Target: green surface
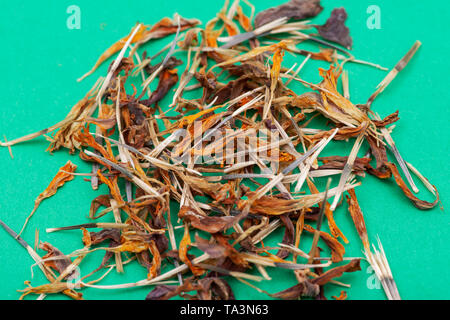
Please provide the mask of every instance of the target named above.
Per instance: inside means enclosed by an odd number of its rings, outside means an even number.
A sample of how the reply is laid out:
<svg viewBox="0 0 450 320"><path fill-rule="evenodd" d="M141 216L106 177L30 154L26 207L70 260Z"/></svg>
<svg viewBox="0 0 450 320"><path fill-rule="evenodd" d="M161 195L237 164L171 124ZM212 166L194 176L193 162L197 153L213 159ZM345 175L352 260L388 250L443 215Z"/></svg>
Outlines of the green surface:
<svg viewBox="0 0 450 320"><path fill-rule="evenodd" d="M4 1L0 13L0 31L3 45L0 54L2 69L0 97L0 135L12 139L45 128L64 118L72 106L83 97L98 76L106 74L107 62L95 74L80 84L75 80L90 69L99 55L114 42L127 34L137 21L152 24L165 16L171 17L175 11L188 18L200 18L204 24L222 8L222 1L160 1L70 1L60 0L39 2ZM353 54L360 59L367 60L392 68L417 39L424 44L410 64L374 104L373 108L383 117L400 109L400 118L393 136L404 158L416 166L439 189L444 209L449 195L447 160L449 145L447 108L450 100L448 85L449 66L446 57L450 51L448 39L449 3L443 0L430 2L429 7L421 1L360 0L339 2L349 13L348 25L354 40ZM371 239L378 234L382 241L401 295L405 299L450 299L449 246L450 234L448 213L438 208L425 212L417 209L405 198L393 181L381 181L368 175L357 191ZM13 147L14 159L10 158L7 148L0 148L0 182L2 189L0 200L0 218L18 231L33 207L34 199L42 192L59 168L69 159L79 166L78 172L87 172L91 169L75 155L71 157L66 150L50 155L45 152L47 143L43 137L34 141ZM24 238L33 246L35 229L40 229L40 239L51 243L66 253L82 247L80 230L46 235L45 228L86 223L91 199L108 191L104 186L96 193L84 179L79 177L65 186L52 198L43 202L24 234ZM30 267L33 262L24 249L0 229L0 299L17 299L24 280L32 280L33 286L47 283L37 267L31 279ZM348 64L351 98L354 103L364 103L386 73L367 66ZM362 261L362 271L344 275L340 280L353 286L347 290L349 299L385 299L381 289L368 289L374 274L367 272L367 263ZM361 245L344 204L335 213L337 223L349 240L346 256L361 256ZM144 299L150 288L113 291L83 290L86 299ZM257 285L271 292L276 292L296 283L291 272L268 270L273 279ZM112 272L102 284L133 282L145 278L146 270L134 263L125 267L125 274L121 275ZM81 8L82 22L80 31L66 28L67 7L74 3ZM381 30L369 30L366 25L368 5L377 4L381 10ZM237 299L266 299L263 295L246 286L232 281ZM320 81L317 68L326 64L314 61L308 63L302 73L304 79L314 82ZM100 263L102 252L88 257L80 267L85 275ZM327 19L332 9L338 5L333 0L321 1L325 9L314 21L321 24ZM340 142L325 150L327 154L347 155L350 145ZM254 0L259 11L284 1ZM146 46L149 52L155 52L170 40L165 39ZM338 295L342 288L330 284L326 288L326 296ZM290 67L293 62L300 62L304 59L287 54L284 65ZM419 181L420 198L431 200L430 194ZM53 295L47 299L66 299L61 295ZM169 100L165 99L160 106L167 106ZM294 87L299 94L306 89Z"/></svg>

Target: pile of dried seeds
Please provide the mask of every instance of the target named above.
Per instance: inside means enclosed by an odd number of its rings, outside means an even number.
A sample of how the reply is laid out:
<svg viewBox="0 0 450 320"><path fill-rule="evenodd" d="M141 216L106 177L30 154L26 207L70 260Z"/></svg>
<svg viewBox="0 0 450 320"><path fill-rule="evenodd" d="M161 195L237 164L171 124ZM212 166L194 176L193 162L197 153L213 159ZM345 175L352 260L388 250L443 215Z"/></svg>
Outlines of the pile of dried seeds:
<svg viewBox="0 0 450 320"><path fill-rule="evenodd" d="M169 299L178 295L188 299L234 299L234 292L226 280L232 277L273 298L296 299L303 297L325 299L325 288L328 283L343 285L336 279L344 273L360 270L360 258L346 258L343 242L349 242L334 221L333 213L338 205L346 205L362 242L366 257L382 283L389 299L401 299L381 245L372 252L363 216L356 194L361 178L368 174L384 179L394 179L407 198L419 209L432 209L439 201L437 190L410 164L403 160L392 138L392 124L399 120L398 111L382 119L370 108L376 98L408 63L420 46L418 41L380 84L365 105L355 105L349 99L349 80L344 68L346 63L358 63L381 69L378 65L356 59L350 52L353 42L346 24L347 14L344 8L334 9L325 25L315 25L306 19L315 17L323 10L319 0L294 0L254 15L255 9L248 1L226 1L222 10L201 29L197 19L186 19L176 14L173 19L165 18L152 26L137 24L130 33L103 53L93 68L78 81L88 77L109 58L117 54L105 77L100 78L82 100L74 106L65 119L49 128L16 140L1 142L1 146L7 147L51 133L49 152L65 148L92 164L92 173L81 175L70 161L62 167L49 185L36 200L34 209L26 221L23 229L42 201L54 195L60 187L78 175L88 176L93 189L104 183L110 192L93 199L89 215L92 221L81 225L47 229L47 232L81 229L83 248L66 255L49 243L40 243L39 248L48 253L42 257L2 221L1 225L25 247L49 281L46 285L24 288L22 297L36 293L41 300L48 294L62 293L74 299L82 299L82 288L119 289L151 285L147 299ZM124 273L124 265L135 261L148 270L148 277L135 283L101 286L100 281L113 270ZM257 281L270 281L270 268L284 268L293 272L299 284L277 293L267 292L257 287ZM312 59L330 62L328 70L318 69L323 81L315 85L299 77L300 70ZM88 254L100 250L106 252L98 269L81 276L77 267ZM321 153L334 140L343 140L354 146L348 156L320 157ZM152 56L138 51L143 44L174 34L176 38ZM437 198L432 204L414 196L418 190L409 172L414 173ZM281 65L286 52L303 56L301 64L286 68ZM265 246L263 240L272 237L276 229L283 229L284 235L275 248ZM329 121L327 130L311 128L310 123L316 117L326 117ZM312 247L306 252L300 249L300 240L308 234L313 236ZM301 83L305 89L301 95L288 88L291 82ZM184 63L174 56L182 52L187 68L180 74L176 68ZM198 89L203 93L196 99L187 99L185 93ZM318 52L300 49L305 42L318 45ZM142 86L138 88L128 84L131 78L141 78ZM357 156L365 140L369 150L363 158ZM327 187L321 191L316 185L323 178L328 178ZM322 256L320 246L328 246L331 257ZM171 104L162 104L160 100L173 93ZM184 228L182 239L176 239L174 232ZM331 233L320 230L325 220ZM330 189L330 176L339 183ZM192 252L192 246L204 253L195 256ZM156 89L152 91L149 84L158 81ZM163 265L171 266L168 272L161 271ZM337 299L345 299L347 292L343 291ZM387 150L391 151L395 159L389 160ZM78 279L76 288L68 279ZM178 212L171 211L171 204L179 208ZM339 78L342 83L342 93L338 88Z"/></svg>

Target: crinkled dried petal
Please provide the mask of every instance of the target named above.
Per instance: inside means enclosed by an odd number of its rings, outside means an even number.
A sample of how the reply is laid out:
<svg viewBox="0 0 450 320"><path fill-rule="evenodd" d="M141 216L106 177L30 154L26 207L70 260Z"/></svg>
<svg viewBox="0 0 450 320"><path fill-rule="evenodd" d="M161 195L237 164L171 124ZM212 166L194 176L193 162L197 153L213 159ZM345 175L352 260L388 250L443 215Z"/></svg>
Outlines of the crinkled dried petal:
<svg viewBox="0 0 450 320"><path fill-rule="evenodd" d="M320 231L320 236L321 238L331 250L331 257L333 262L339 262L343 260L343 257L345 253L345 249L343 245L337 241L337 240L327 233L323 231ZM304 226L304 230L314 234L316 230L310 226L306 224Z"/></svg>
<svg viewBox="0 0 450 320"><path fill-rule="evenodd" d="M327 283L335 278L341 277L343 273L349 272L353 272L361 270L360 265L360 259L353 259L352 261L347 264L342 266L336 267L327 271L318 277L312 280L311 281L311 282L320 286L321 286Z"/></svg>
<svg viewBox="0 0 450 320"><path fill-rule="evenodd" d="M259 13L255 18L255 27L257 28L262 26L277 19L285 17L289 19L302 20L313 17L317 16L323 9L320 4L320 0L291 0L289 2L279 6L265 10Z"/></svg>
<svg viewBox="0 0 450 320"><path fill-rule="evenodd" d="M436 187L433 184L433 188L435 189L436 194L436 198L434 202L429 202L422 200L418 199L410 190L401 177L401 176L395 164L387 162L386 164L391 171L394 176L396 182L408 199L418 208L422 210L426 210L431 209L436 206L439 201L439 194Z"/></svg>
<svg viewBox="0 0 450 320"><path fill-rule="evenodd" d="M195 276L199 276L203 274L205 271L201 268L194 266L188 256L187 253L189 249L188 246L192 245L191 244L190 236L189 232L189 228L186 224L185 226L185 230L183 238L180 243L179 250L179 257L181 261L188 265L189 268Z"/></svg>
<svg viewBox="0 0 450 320"><path fill-rule="evenodd" d="M345 8L333 9L330 17L327 21L324 26L316 26L319 33L324 39L340 44L348 49L351 49L353 42L352 38L350 37L350 33L349 29L345 26L345 22L347 18L347 14Z"/></svg>

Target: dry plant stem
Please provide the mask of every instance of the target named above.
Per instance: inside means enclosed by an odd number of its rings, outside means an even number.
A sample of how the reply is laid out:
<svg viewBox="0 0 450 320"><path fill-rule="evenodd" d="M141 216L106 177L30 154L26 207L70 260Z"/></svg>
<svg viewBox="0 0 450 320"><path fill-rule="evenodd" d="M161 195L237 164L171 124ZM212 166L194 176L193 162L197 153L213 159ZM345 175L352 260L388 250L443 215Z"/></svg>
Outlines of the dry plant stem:
<svg viewBox="0 0 450 320"><path fill-rule="evenodd" d="M251 201L253 201L259 198L266 193L275 186L279 189L279 191L286 194L291 198L290 192L286 188L281 182L284 176L284 172L280 173L278 176L274 176L273 174L261 160L257 157L256 152L249 147L250 154L251 159L255 161L260 169L265 173L271 174L272 178L270 183L266 185L262 188L256 193ZM242 142L238 142L238 143L242 149ZM296 160L300 163L305 159Z"/></svg>
<svg viewBox="0 0 450 320"><path fill-rule="evenodd" d="M382 128L380 129L386 141L391 148L391 150L400 166L406 178L412 189L415 193L418 193L419 191L413 180L406 164L389 132L386 128ZM374 118L377 120L381 120L381 119L377 113L374 113Z"/></svg>
<svg viewBox="0 0 450 320"><path fill-rule="evenodd" d="M358 64L365 65L384 71L388 71L389 69L378 64L362 60L354 58L354 57L347 58L344 56L337 54L334 55L337 59L342 60L343 60L341 64L342 67L346 62L350 62Z"/></svg>
<svg viewBox="0 0 450 320"><path fill-rule="evenodd" d="M265 280L271 281L272 279L267 272L264 267L258 264L257 263L256 267L261 275L264 279Z"/></svg>
<svg viewBox="0 0 450 320"><path fill-rule="evenodd" d="M142 65L142 67L141 68L137 67L137 71L135 72L139 72L141 74L142 82L145 82L146 78L145 77L144 70L143 70L146 65L143 65L144 62L142 62L138 53L136 51L134 55L138 63L138 66ZM147 87L147 94L149 98L151 95L151 91L149 87ZM147 60L146 59L147 64L150 64L151 60L151 59ZM133 47L131 50L132 52L136 50ZM133 75L137 75L137 73L133 73Z"/></svg>
<svg viewBox="0 0 450 320"><path fill-rule="evenodd" d="M254 161L250 161L246 162L243 162L235 164L231 166L230 167L223 170L224 173L228 173L230 172L237 171L244 168L255 165L257 163Z"/></svg>
<svg viewBox="0 0 450 320"><path fill-rule="evenodd" d="M290 114L286 107L282 107L281 110L284 114L289 120L297 133L298 137L300 137L301 145L302 143L303 152L307 152L306 148L304 136L304 132L302 128L300 128ZM295 147L294 150L296 151Z"/></svg>
<svg viewBox="0 0 450 320"><path fill-rule="evenodd" d="M54 273L42 263L42 259L41 258L32 247L27 244L21 237L2 221L0 219L0 224L8 234L14 238L20 245L26 249L29 254L38 265L41 270L46 277L54 279L56 277Z"/></svg>
<svg viewBox="0 0 450 320"><path fill-rule="evenodd" d="M327 139L323 139L317 144L318 146L317 150L307 161L305 169L302 171L298 178L297 183L295 188L295 192L299 192L305 181L312 165L319 155L323 150L335 136L338 132L338 128L336 128L333 132Z"/></svg>
<svg viewBox="0 0 450 320"><path fill-rule="evenodd" d="M118 204L116 200L112 199L110 201L111 206L113 210L114 218L116 224L122 224L121 217L120 209L118 208ZM116 268L118 273L122 273L124 272L122 259L121 254L120 252L115 253Z"/></svg>
<svg viewBox="0 0 450 320"><path fill-rule="evenodd" d="M433 195L434 196L436 196L436 192L432 185L413 165L405 161L405 162L408 167L422 182L426 187Z"/></svg>
<svg viewBox="0 0 450 320"><path fill-rule="evenodd" d="M311 259L314 261L319 261L324 260L329 261L333 259L330 257L317 257L313 258L309 255L300 249L296 247L282 243L278 243L279 246L283 248L287 249L293 253L294 253L306 259ZM350 261L356 259L363 259L360 257L345 257L344 256L343 261Z"/></svg>
<svg viewBox="0 0 450 320"><path fill-rule="evenodd" d="M98 190L99 180L97 173L99 169L99 164L97 163L93 163L92 166L92 172L93 176L91 178L91 185L93 190ZM98 104L98 114L101 115L103 114L103 106L102 104ZM96 135L95 140L96 142L101 145L103 144L102 138L97 136ZM97 125L96 128L96 133L98 134L102 133L101 127ZM95 150L93 151L97 154L100 154Z"/></svg>
<svg viewBox="0 0 450 320"><path fill-rule="evenodd" d="M128 145L122 143L110 138L105 137L101 136L104 138L114 143L119 147L121 147L126 150L129 150L144 158L156 167L167 170L180 171L188 171L197 175L201 176L202 175L198 172L192 169L189 170L182 167L183 166L178 166L172 165L157 158L144 154L138 150ZM100 157L102 156L98 156L96 157Z"/></svg>
<svg viewBox="0 0 450 320"><path fill-rule="evenodd" d="M13 155L11 146L8 146L8 149L11 159L14 159L14 156ZM4 137L5 144L9 143L8 142L6 137L4 134L3 138Z"/></svg>
<svg viewBox="0 0 450 320"><path fill-rule="evenodd" d="M292 118L291 116L290 118L289 112L283 107L282 109L285 114L285 115L289 115L289 117L288 117L296 130L299 137L302 143L303 148L305 153L307 152L305 146L303 134L300 129ZM273 118L272 121L275 125L277 129L280 133L284 139L289 139L289 137L285 130L283 128L275 118ZM297 158L301 157L301 155L296 149L294 145L291 140L288 140L287 151L292 154L296 156ZM301 172L305 165L301 162L298 167Z"/></svg>
<svg viewBox="0 0 450 320"><path fill-rule="evenodd" d="M247 281L238 277L236 279L239 281L261 293L265 294L270 297L273 297L273 295L266 291L262 289L261 289Z"/></svg>
<svg viewBox="0 0 450 320"><path fill-rule="evenodd" d="M278 267L285 269L294 270L305 270L313 268L324 268L329 267L332 263L333 262L329 261L325 263L311 264L307 264L287 263L275 263L275 266Z"/></svg>
<svg viewBox="0 0 450 320"><path fill-rule="evenodd" d="M401 72L407 65L420 47L422 42L416 41L412 47L407 53L388 74L378 86L376 92L371 96L367 102L367 105L370 109L371 105L378 95L382 93L391 82L395 79L399 72Z"/></svg>
<svg viewBox="0 0 450 320"><path fill-rule="evenodd" d="M230 8L226 16L227 16L228 19L231 20L235 17L240 1L241 0L234 0L230 7Z"/></svg>
<svg viewBox="0 0 450 320"><path fill-rule="evenodd" d="M188 60L188 64L187 68L181 77L180 84L176 90L174 94L172 102L169 106L168 108L169 110L176 106L177 103L179 98L181 98L183 93L184 89L194 76L200 64L201 60L200 56L201 52L201 50L199 50L194 56L192 65L189 69L190 58L191 52L191 48L189 48ZM205 46L203 40L199 48L201 49Z"/></svg>
<svg viewBox="0 0 450 320"><path fill-rule="evenodd" d="M25 229L29 221L36 211L38 209L39 205L40 204L35 204L35 205L32 211L27 217L28 218L26 218L21 230L20 231L18 235L19 238Z"/></svg>
<svg viewBox="0 0 450 320"><path fill-rule="evenodd" d="M181 27L180 25L179 16L178 19L178 26L176 34L169 51L168 53L159 67L150 77L146 79L144 83L142 84L143 90L141 97L144 93L145 95L145 91L153 81L156 77L163 69L166 63L169 59L174 53L175 51L175 47L176 43L178 40Z"/></svg>
<svg viewBox="0 0 450 320"><path fill-rule="evenodd" d="M5 147L9 147L19 143L25 142L46 134L61 128L71 123L76 120L79 115L76 113L71 113L63 120L52 126L34 133L4 143L0 141L0 146ZM75 105L72 109L76 109L88 102L90 96L96 92L97 88L103 79L101 77L91 89L84 98ZM92 108L92 112L94 111Z"/></svg>
<svg viewBox="0 0 450 320"><path fill-rule="evenodd" d="M5 147L9 147L19 143L25 142L46 134L62 127L73 120L75 120L75 115L71 118L67 119L67 118L60 122L48 128L39 131L35 133L30 134L14 140L3 143L4 142L0 142L0 146Z"/></svg>
<svg viewBox="0 0 450 320"><path fill-rule="evenodd" d="M126 51L131 43L131 42L136 34L142 26L141 24L138 24L131 35L120 52L114 63L111 67L99 91L96 99L99 106L101 105L101 101L104 94L107 88L110 84L111 79L114 73L120 64L121 63Z"/></svg>
<svg viewBox="0 0 450 320"><path fill-rule="evenodd" d="M307 34L296 31L290 31L289 33L295 36L290 39L299 39L299 41L309 40L326 46L340 52L344 54L351 59L353 59L354 58L352 54L348 51L327 41L308 35ZM294 49L290 49L294 52L296 52L296 50Z"/></svg>
<svg viewBox="0 0 450 320"><path fill-rule="evenodd" d="M364 253L367 259L374 270L377 277L382 284L384 290L389 300L401 300L399 293L390 268L383 248L381 242L379 238L377 238L378 245L379 251L373 245L374 253L371 252L370 247L365 249Z"/></svg>
<svg viewBox="0 0 450 320"><path fill-rule="evenodd" d="M317 222L317 226L314 232L313 242L311 248L309 255L308 263L311 264L313 261L313 259L316 255L316 250L320 235L320 231L323 219L323 216L326 209L326 204L328 196L328 194L331 182L331 178L329 178L327 182L326 188L325 191L324 198L321 204L319 215Z"/></svg>
<svg viewBox="0 0 450 320"><path fill-rule="evenodd" d="M117 285L101 286L94 285L84 284L86 287L90 287L100 289L121 289L137 287L153 285L154 284L161 281L172 278L172 277L181 272L186 272L189 268L186 264L184 264L175 268L170 271L155 278L150 280L145 279L134 283L122 284ZM192 264L197 265L211 258L208 254L204 254L192 260Z"/></svg>
<svg viewBox="0 0 450 320"><path fill-rule="evenodd" d="M84 224L73 226L62 227L56 228L47 228L46 231L47 233L51 233L59 231L75 230L83 228L87 229L92 228L113 229L122 229L131 228L133 227L129 224L125 223L87 223L89 224Z"/></svg>
<svg viewBox="0 0 450 320"><path fill-rule="evenodd" d="M160 196L162 195L155 190L155 189L145 182L131 173L127 171L121 167L105 158L104 158L93 153L87 150L83 151L88 155L102 160L102 161L107 163L123 174L127 177L133 182L149 194L155 196L163 202L164 202L164 199Z"/></svg>
<svg viewBox="0 0 450 320"><path fill-rule="evenodd" d="M308 254L306 253L302 250L296 247L282 243L278 243L279 246L283 248L287 249L293 253L294 253L297 255L302 256L300 257L310 260L308 259L312 259L313 260L317 258L313 258Z"/></svg>
<svg viewBox="0 0 450 320"><path fill-rule="evenodd" d="M316 152L320 150L328 144L334 136L333 133L330 137L332 138L324 139L323 139L305 153L301 157L297 159L282 171L282 175L286 175L296 168L298 165L306 160Z"/></svg>
<svg viewBox="0 0 450 320"><path fill-rule="evenodd" d="M116 111L116 118L119 136L119 139L122 144L125 144L125 141L122 130L120 105L121 83L120 75L117 79L117 90ZM120 159L122 163L129 164L134 167L134 163L131 159L131 157L126 149L123 149L123 147L119 145L118 147ZM97 136L101 133L97 132Z"/></svg>
<svg viewBox="0 0 450 320"><path fill-rule="evenodd" d="M349 80L348 71L344 70L342 74L342 81L344 96L347 100L350 100L349 82Z"/></svg>
<svg viewBox="0 0 450 320"><path fill-rule="evenodd" d="M354 162L364 140L366 130L364 130L357 138L345 165L338 185L338 190L330 208L331 211L335 211L335 210L340 199L343 191L344 186L350 177L353 169Z"/></svg>
<svg viewBox="0 0 450 320"><path fill-rule="evenodd" d="M38 247L39 243L39 229L36 229L35 232L35 239L33 249L36 251Z"/></svg>
<svg viewBox="0 0 450 320"><path fill-rule="evenodd" d="M218 40L222 42L227 42L220 47L223 49L227 49L246 41L257 37L266 34L272 30L287 23L287 18L280 18L256 29L252 31L244 33L239 34L233 37L225 38L219 38Z"/></svg>
<svg viewBox="0 0 450 320"><path fill-rule="evenodd" d="M253 237L252 238L252 243L255 245L263 240L269 235L277 229L281 224L280 220L273 220L266 228L262 230Z"/></svg>
<svg viewBox="0 0 450 320"><path fill-rule="evenodd" d="M291 78L287 80L284 84L286 87L290 84L293 79L294 78L297 77L300 72L303 68L306 63L308 62L311 57L311 54L308 54L303 61L292 75L293 78Z"/></svg>
<svg viewBox="0 0 450 320"><path fill-rule="evenodd" d="M99 179L97 173L97 172L99 169L99 165L96 163L95 162L92 166L91 182L91 186L93 190L97 190L98 188Z"/></svg>
<svg viewBox="0 0 450 320"><path fill-rule="evenodd" d="M166 196L166 200L167 206L166 204L167 210L167 224L170 242L171 244L172 250L178 250L175 235L173 226L172 222L170 204L170 200L169 195ZM183 282L181 273L178 273L177 275L180 286ZM174 263L175 267L179 267L179 263L178 261L174 261Z"/></svg>
<svg viewBox="0 0 450 320"><path fill-rule="evenodd" d="M233 242L232 246L236 246L235 245L248 237L257 230L258 230L267 225L268 225L268 219L267 217L263 217L261 220L260 224L253 226L249 228L244 232Z"/></svg>
<svg viewBox="0 0 450 320"><path fill-rule="evenodd" d="M43 273L48 280L53 283L57 277L50 268L45 265L42 259L33 248L26 243L21 237L10 228L4 222L0 220L0 224L10 236L14 238L21 246L25 248L31 257L36 263ZM64 290L62 293L73 299L80 299L76 293L72 290Z"/></svg>

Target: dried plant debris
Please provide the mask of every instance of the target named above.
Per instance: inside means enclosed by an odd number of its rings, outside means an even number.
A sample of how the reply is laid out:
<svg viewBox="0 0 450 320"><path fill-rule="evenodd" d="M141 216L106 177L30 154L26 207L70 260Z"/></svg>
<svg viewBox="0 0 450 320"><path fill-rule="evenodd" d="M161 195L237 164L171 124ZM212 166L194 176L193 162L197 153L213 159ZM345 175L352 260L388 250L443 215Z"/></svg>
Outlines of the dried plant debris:
<svg viewBox="0 0 450 320"><path fill-rule="evenodd" d="M19 235L23 232L29 220L33 215L43 200L48 198L56 194L57 190L65 184L65 183L74 179L74 177L72 174L76 169L78 167L68 160L67 164L60 168L57 174L50 183L48 187L41 193L35 201L34 209L27 218L25 222Z"/></svg>
<svg viewBox="0 0 450 320"><path fill-rule="evenodd" d="M345 26L345 22L347 19L347 14L345 8L333 9L330 17L323 26L316 26L319 33L324 39L337 43L343 46L348 49L352 48L353 41L350 35L350 30Z"/></svg>
<svg viewBox="0 0 450 320"><path fill-rule="evenodd" d="M286 18L296 20L303 20L317 16L324 8L320 5L320 0L290 0L290 1L282 5L272 8L265 10L258 14L255 18L255 27L260 27L268 23L276 20L280 18Z"/></svg>
<svg viewBox="0 0 450 320"><path fill-rule="evenodd" d="M186 299L236 299L235 292L228 281L233 278L275 299L326 298L328 284L345 285L338 281L342 274L360 271L361 258L346 257L348 240L334 219L334 211L341 206L347 206L366 256L383 285L389 300L400 297L382 246L373 253L363 213L364 204L359 203L355 191L367 174L394 181L413 205L423 210L435 207L439 200L439 192L418 170L402 158L393 139L392 124L400 125L398 110L382 119L373 109L374 100L410 61L420 46L419 41L384 79L365 105L350 102L350 79L343 65L349 61L364 63L379 68L376 64L358 60L333 42L350 50L353 44L346 24L347 14L344 8L335 9L324 25L314 25L305 20L319 15L323 8L318 0L294 0L261 12L253 20L253 12L248 16L248 1L237 1L227 1L219 13L202 28L199 20L183 18L176 14L173 19L165 18L153 26L137 23L127 36L118 41L102 54L93 68L82 79L90 75L107 60L117 54L104 78L99 78L81 101L72 108L64 120L43 130L15 140L0 142L6 148L50 133L48 151L53 152L64 148L92 165L91 173L75 173L76 166L70 161L61 168L48 187L36 200L34 209L24 226L43 200L52 196L67 182L79 176L91 181L94 189L103 183L109 192L92 199L87 222L83 214L76 226L45 226L47 232L71 231L80 233L80 249L65 255L49 242L40 243L36 248L45 252L42 257L1 220L2 227L26 249L50 283L33 287L29 281L21 296L39 295L40 300L49 294L62 293L74 299L82 299L82 289L113 290L149 286L148 300L162 300L180 296ZM127 263L139 263L146 271L147 277L134 283L104 285L100 282L114 269L123 273ZM277 281L270 274L273 267L293 274L298 283L279 292L265 292L254 283L264 281ZM330 67L317 69L323 80L316 84L299 77L300 71L311 59L327 61ZM103 251L104 255L97 268L86 274L77 274L76 267L93 251ZM149 41L162 38L173 34L175 38L152 56L139 48ZM414 173L437 199L433 202L419 200L413 192L418 191L410 172ZM335 141L353 147L350 153L327 156L322 154ZM285 52L307 56L300 65L285 68ZM316 116L329 120L327 129L313 128L310 123ZM302 49L301 45L306 39L319 47L313 52ZM185 92L200 89L197 98L188 99ZM288 88L295 81L305 85L301 91ZM343 291L333 299L347 299L347 292ZM304 238L312 238L312 246L305 248ZM395 161L400 166L412 191L404 181ZM274 235L277 228L284 232L281 240ZM148 86L155 78L158 82L154 91ZM342 74L343 93L338 82ZM320 36L310 32L316 28Z"/></svg>
<svg viewBox="0 0 450 320"><path fill-rule="evenodd" d="M395 282L388 262L383 247L379 238L378 237L378 242L379 252L373 244L374 253L371 252L370 247L365 249L364 253L367 259L375 272L378 279L381 283L386 294L389 300L401 300L396 283Z"/></svg>

